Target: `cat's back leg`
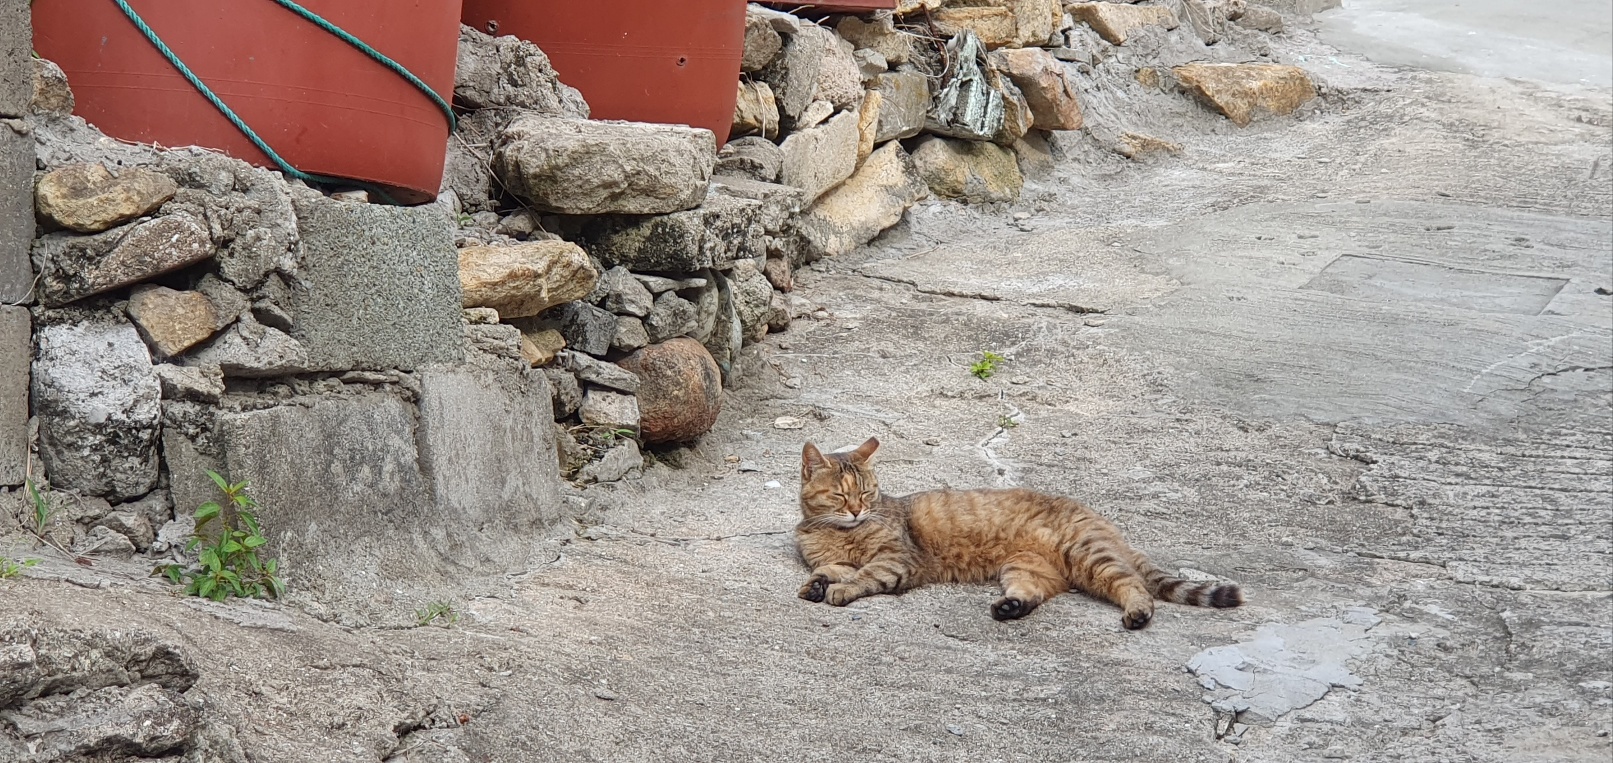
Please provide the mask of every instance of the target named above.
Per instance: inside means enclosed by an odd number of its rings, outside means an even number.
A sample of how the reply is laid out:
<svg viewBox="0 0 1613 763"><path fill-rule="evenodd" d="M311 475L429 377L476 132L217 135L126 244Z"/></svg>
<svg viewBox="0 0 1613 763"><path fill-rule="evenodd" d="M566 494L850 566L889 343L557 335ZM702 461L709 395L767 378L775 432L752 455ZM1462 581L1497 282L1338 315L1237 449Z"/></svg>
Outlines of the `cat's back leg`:
<svg viewBox="0 0 1613 763"><path fill-rule="evenodd" d="M1129 561L1118 538L1106 539L1102 543L1080 544L1069 553L1069 565L1073 584L1089 594L1113 602L1123 610L1122 624L1126 629L1135 630L1148 626L1154 612L1154 597L1147 587L1145 579Z"/></svg>
<svg viewBox="0 0 1613 763"><path fill-rule="evenodd" d="M1040 554L1032 552L1021 552L1010 557L999 572L999 580L1005 596L992 605L991 612L993 618L1000 621L1020 618L1027 615L1048 599L1069 589L1069 583L1048 558Z"/></svg>

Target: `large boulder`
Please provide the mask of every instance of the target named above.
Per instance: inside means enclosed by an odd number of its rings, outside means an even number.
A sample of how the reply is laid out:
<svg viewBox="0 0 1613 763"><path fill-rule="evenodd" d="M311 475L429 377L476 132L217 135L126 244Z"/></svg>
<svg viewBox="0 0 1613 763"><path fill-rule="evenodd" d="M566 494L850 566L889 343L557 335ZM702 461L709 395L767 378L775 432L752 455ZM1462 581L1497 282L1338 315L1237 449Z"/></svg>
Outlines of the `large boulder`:
<svg viewBox="0 0 1613 763"><path fill-rule="evenodd" d="M913 55L915 36L897 29L892 16L878 16L863 20L852 15L841 19L835 27L839 35L853 44L857 50L868 50L880 55L889 66L896 66L907 62Z"/></svg>
<svg viewBox="0 0 1613 763"><path fill-rule="evenodd" d="M461 25L453 97L456 104L471 110L506 107L583 119L589 117L589 109L581 94L575 89L562 83L544 52L532 43L512 36L492 37L466 25Z"/></svg>
<svg viewBox="0 0 1613 763"><path fill-rule="evenodd" d="M53 170L42 176L35 188L35 208L41 217L65 228L82 233L101 232L127 221L151 214L176 194L177 184L166 175L140 167L124 168L115 175L101 164L81 163Z"/></svg>
<svg viewBox="0 0 1613 763"><path fill-rule="evenodd" d="M527 115L515 118L503 132L494 155L494 169L506 188L541 211L581 215L616 214L663 214L696 208L703 200L716 157L715 136L708 130L686 126L607 121L591 121Z"/></svg>
<svg viewBox="0 0 1613 763"><path fill-rule="evenodd" d="M907 209L917 200L928 195L929 189L907 153L898 142L889 142L874 151L851 178L822 197L802 214L796 224L797 235L805 240L803 248L808 259L844 254L871 240L884 230L898 223Z"/></svg>
<svg viewBox="0 0 1613 763"><path fill-rule="evenodd" d="M783 40L770 18L763 14L750 9L758 6L752 6L747 9L741 68L743 72L756 72L768 65L779 53L783 45Z"/></svg>
<svg viewBox="0 0 1613 763"><path fill-rule="evenodd" d="M938 196L974 203L1005 202L1017 199L1024 182L1013 150L995 144L951 139L931 136L922 140L913 151L914 165L929 187Z"/></svg>
<svg viewBox="0 0 1613 763"><path fill-rule="evenodd" d="M1236 64L1196 63L1177 67L1172 70L1179 84L1186 90L1240 126L1247 126L1258 114L1287 115L1317 96L1316 87L1305 70L1295 66L1272 64Z"/></svg>
<svg viewBox="0 0 1613 763"><path fill-rule="evenodd" d="M33 363L32 394L34 410L39 422L40 450L50 482L54 487L117 501L139 498L156 486L158 475L158 444L161 415L161 388L147 349L132 324L111 313L72 310L46 314L36 336L39 351Z"/></svg>
<svg viewBox="0 0 1613 763"><path fill-rule="evenodd" d="M680 442L694 439L708 431L715 423L722 406L721 372L705 346L690 338L676 338L637 350L618 363L621 367L637 375L641 381L638 393L641 439L646 443Z"/></svg>
<svg viewBox="0 0 1613 763"><path fill-rule="evenodd" d="M66 233L49 234L35 241L33 256L39 275L38 291L41 303L50 307L59 306L85 297L148 280L156 276L206 260L215 254L214 245L206 224L188 215L175 214L88 236Z"/></svg>
<svg viewBox="0 0 1613 763"><path fill-rule="evenodd" d="M594 289L599 276L586 252L573 243L557 240L546 240L499 247L486 246L461 248L458 253L462 307L486 307L496 309L502 318L516 318L536 315L551 307L585 297Z"/></svg>

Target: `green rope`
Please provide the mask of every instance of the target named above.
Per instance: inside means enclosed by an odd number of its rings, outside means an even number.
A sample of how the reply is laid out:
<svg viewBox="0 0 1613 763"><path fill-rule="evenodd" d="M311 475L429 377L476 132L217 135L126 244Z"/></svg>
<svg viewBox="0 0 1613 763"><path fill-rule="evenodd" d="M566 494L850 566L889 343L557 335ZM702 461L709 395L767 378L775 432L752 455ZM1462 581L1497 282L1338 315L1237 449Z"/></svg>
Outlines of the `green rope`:
<svg viewBox="0 0 1613 763"><path fill-rule="evenodd" d="M122 12L171 65L236 128L286 175L310 183L356 185L377 191L386 201L392 201L383 190L355 180L331 177L305 172L294 167L277 153L204 83L194 73L161 39L125 0L113 0ZM315 24L353 46L404 78L427 95L447 115L451 130L457 126L450 106L428 86L402 66L338 27L289 0L273 0L278 4Z"/></svg>

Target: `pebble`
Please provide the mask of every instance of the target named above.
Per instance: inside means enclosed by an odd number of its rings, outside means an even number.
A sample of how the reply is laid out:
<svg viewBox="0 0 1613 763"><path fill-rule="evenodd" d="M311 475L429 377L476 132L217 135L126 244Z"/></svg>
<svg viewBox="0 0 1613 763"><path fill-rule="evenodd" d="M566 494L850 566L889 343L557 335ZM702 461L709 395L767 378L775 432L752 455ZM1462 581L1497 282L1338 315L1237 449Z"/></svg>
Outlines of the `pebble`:
<svg viewBox="0 0 1613 763"><path fill-rule="evenodd" d="M609 701L615 701L619 699L619 695L607 689L601 689L603 688L593 690L593 695L599 699Z"/></svg>
<svg viewBox="0 0 1613 763"><path fill-rule="evenodd" d="M964 734L964 729L957 725L948 725L946 728L947 732L953 735L962 737Z"/></svg>
<svg viewBox="0 0 1613 763"><path fill-rule="evenodd" d="M764 483L764 488L769 489L780 489L782 486L781 482L775 480L771 480Z"/></svg>
<svg viewBox="0 0 1613 763"><path fill-rule="evenodd" d="M804 428L805 422L801 419L789 416L782 416L775 419L772 424L774 428L782 430L796 430Z"/></svg>
<svg viewBox="0 0 1613 763"><path fill-rule="evenodd" d="M1090 327L1100 327L1106 324L1107 320L1099 318L1089 318L1084 320L1084 325Z"/></svg>
<svg viewBox="0 0 1613 763"><path fill-rule="evenodd" d="M932 437L924 440L924 444L932 446L939 446L941 442L940 438Z"/></svg>
<svg viewBox="0 0 1613 763"><path fill-rule="evenodd" d="M1027 212L1015 212L1013 215L1013 219L1017 221L1021 221L1029 219L1032 215Z"/></svg>
<svg viewBox="0 0 1613 763"><path fill-rule="evenodd" d="M758 465L753 461L747 461L740 461L737 468L739 472L757 472L761 471Z"/></svg>

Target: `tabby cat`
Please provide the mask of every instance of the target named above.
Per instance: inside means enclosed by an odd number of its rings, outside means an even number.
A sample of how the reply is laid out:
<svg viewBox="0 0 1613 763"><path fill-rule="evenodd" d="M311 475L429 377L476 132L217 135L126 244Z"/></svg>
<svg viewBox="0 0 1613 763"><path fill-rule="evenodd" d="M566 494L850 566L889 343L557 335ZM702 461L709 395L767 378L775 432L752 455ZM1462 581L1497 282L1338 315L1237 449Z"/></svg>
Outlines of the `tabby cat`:
<svg viewBox="0 0 1613 763"><path fill-rule="evenodd" d="M810 442L803 447L801 502L803 519L795 528L799 551L813 573L798 594L803 599L842 607L861 597L885 593L895 594L931 583L999 581L1005 595L990 608L996 620L1023 618L1045 601L1073 587L1117 604L1123 611L1122 623L1126 629L1143 629L1152 619L1155 598L1178 603L1223 608L1240 606L1243 597L1236 584L1194 583L1166 573L1126 543L1114 525L1077 501L1021 489L939 490L898 497L882 495L869 460L880 443L872 438L853 451L824 455Z"/></svg>

